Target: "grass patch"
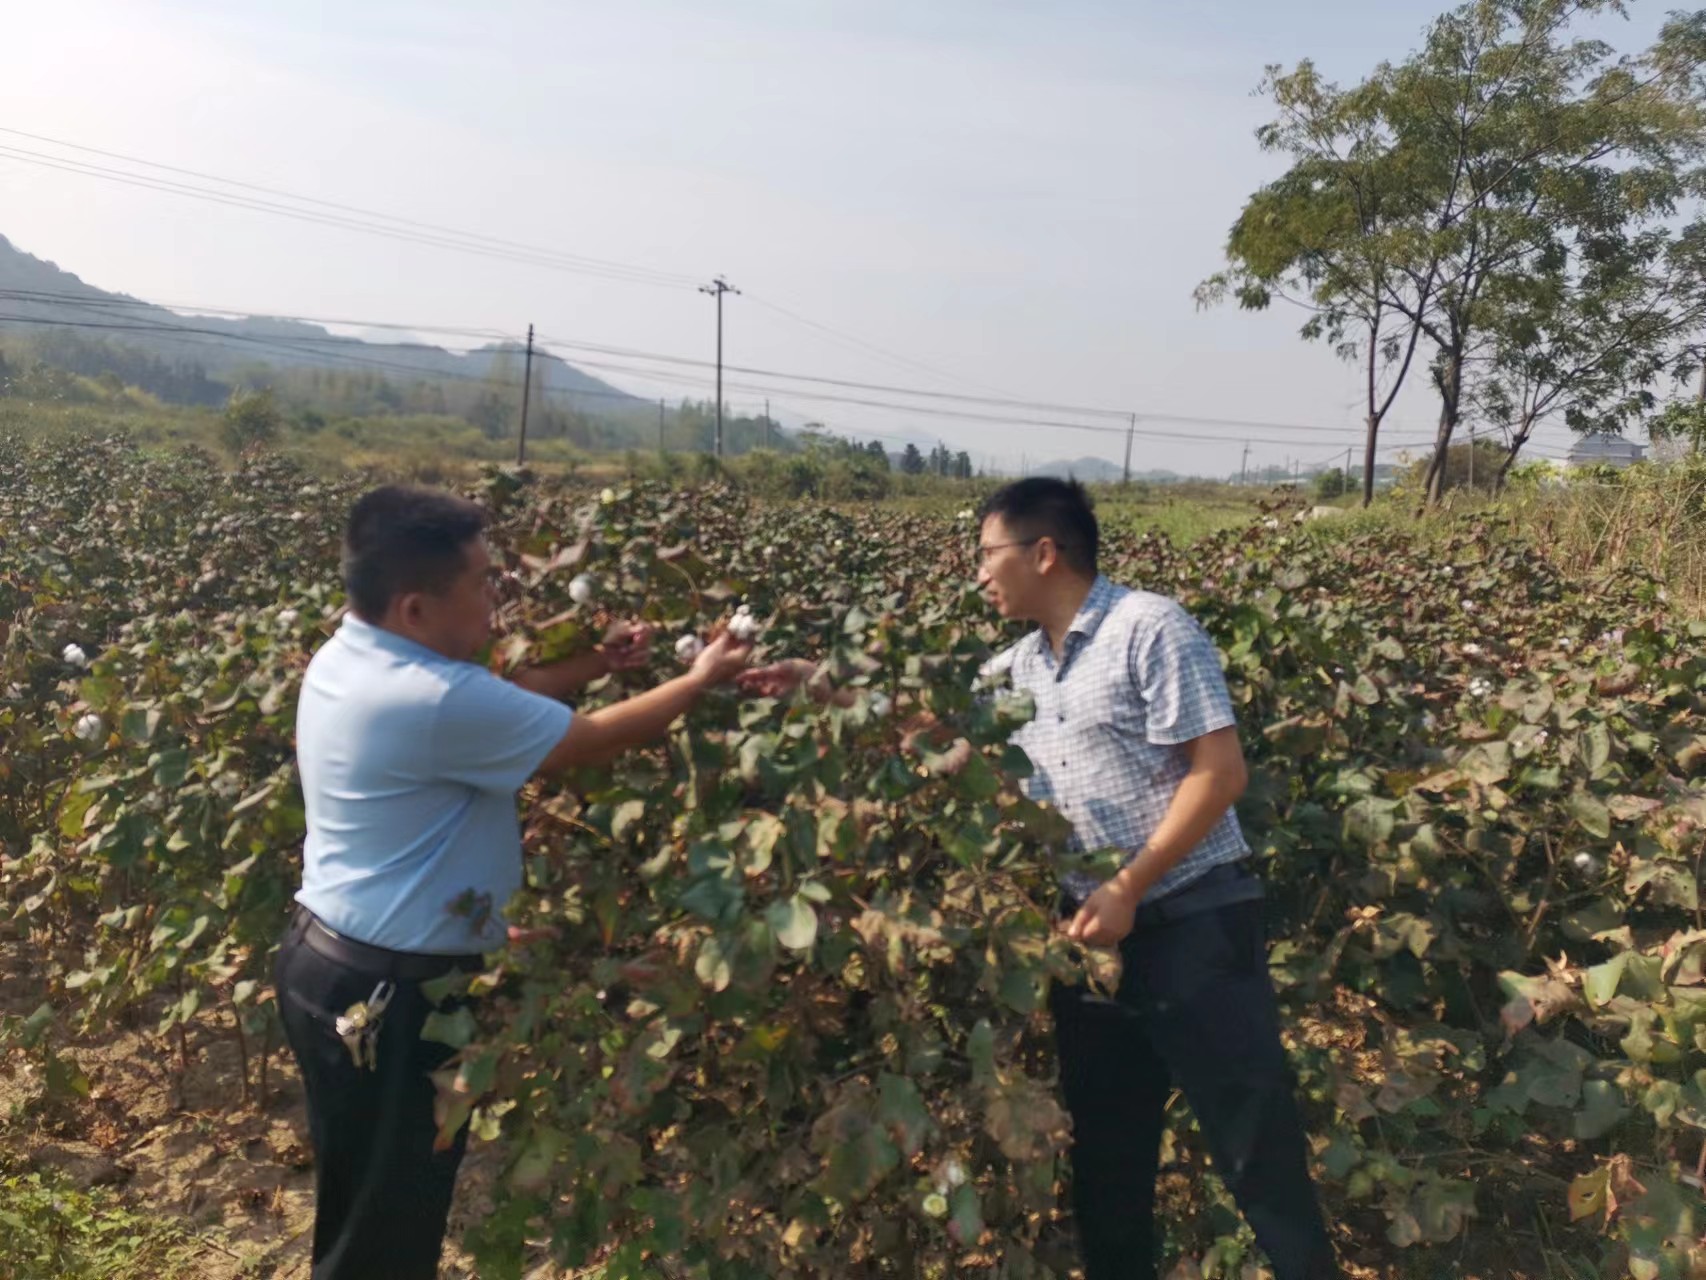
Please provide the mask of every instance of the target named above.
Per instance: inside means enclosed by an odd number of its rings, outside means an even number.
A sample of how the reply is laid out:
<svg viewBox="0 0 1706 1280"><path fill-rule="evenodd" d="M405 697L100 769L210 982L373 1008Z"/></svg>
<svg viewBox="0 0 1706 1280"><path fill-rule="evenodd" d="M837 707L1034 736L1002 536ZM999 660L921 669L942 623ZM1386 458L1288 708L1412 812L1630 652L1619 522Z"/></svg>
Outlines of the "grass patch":
<svg viewBox="0 0 1706 1280"><path fill-rule="evenodd" d="M182 1264L198 1250L192 1236L159 1216L133 1212L117 1196L99 1189L83 1192L50 1176L32 1172L0 1175L0 1280L153 1280L182 1271Z"/></svg>

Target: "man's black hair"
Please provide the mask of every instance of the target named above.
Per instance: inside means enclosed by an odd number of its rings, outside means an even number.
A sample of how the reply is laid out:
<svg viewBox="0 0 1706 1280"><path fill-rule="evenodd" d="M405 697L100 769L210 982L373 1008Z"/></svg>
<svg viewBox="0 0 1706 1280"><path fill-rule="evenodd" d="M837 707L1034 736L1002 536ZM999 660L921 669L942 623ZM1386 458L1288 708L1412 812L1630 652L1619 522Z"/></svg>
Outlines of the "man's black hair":
<svg viewBox="0 0 1706 1280"><path fill-rule="evenodd" d="M1099 544L1099 529L1091 497L1080 482L1046 477L1029 477L1005 485L985 500L979 513L979 524L991 516L999 516L1016 538L1028 539L1047 537L1053 540L1066 566L1086 576L1096 575Z"/></svg>
<svg viewBox="0 0 1706 1280"><path fill-rule="evenodd" d="M391 484L366 493L353 506L345 530L342 564L345 586L354 609L364 619L375 622L384 617L395 597L411 592L444 593L464 569L469 545L485 530L488 521L482 506L442 491Z"/></svg>

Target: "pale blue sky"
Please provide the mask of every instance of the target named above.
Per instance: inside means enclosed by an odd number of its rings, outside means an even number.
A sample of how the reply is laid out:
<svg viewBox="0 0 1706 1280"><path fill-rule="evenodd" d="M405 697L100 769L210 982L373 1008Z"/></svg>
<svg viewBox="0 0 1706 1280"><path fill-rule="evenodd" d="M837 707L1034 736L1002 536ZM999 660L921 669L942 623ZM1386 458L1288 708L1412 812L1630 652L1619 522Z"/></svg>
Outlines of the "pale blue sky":
<svg viewBox="0 0 1706 1280"><path fill-rule="evenodd" d="M0 125L491 235L700 278L722 273L753 296L728 300L728 360L769 369L1165 413L1297 423L1345 431L1252 446L1251 462L1316 461L1354 442L1359 406L1355 372L1295 338L1296 316L1194 310L1191 288L1218 266L1224 234L1247 194L1277 170L1251 136L1267 112L1253 92L1265 64L1308 56L1345 81L1413 47L1435 3L1016 3L1012 0L834 3L443 4L314 0L239 6L207 0L90 0L74 5L9 4L0 56ZM712 303L701 295L464 256L61 173L0 156L0 234L101 286L159 300L308 315L522 330L682 356L710 356ZM928 431L983 458L1120 457L1117 436L939 420L776 392L776 408L851 432ZM1143 426L1194 438L1140 441L1133 463L1208 474L1236 470L1245 435L1292 435L1152 421ZM833 340L760 305L759 298L957 377L952 382ZM1638 3L1634 22L1603 28L1623 48L1656 30L1663 11ZM1393 439L1426 436L1431 406L1419 395L1403 403ZM680 397L682 385L594 370L636 393ZM763 397L731 391L741 409Z"/></svg>

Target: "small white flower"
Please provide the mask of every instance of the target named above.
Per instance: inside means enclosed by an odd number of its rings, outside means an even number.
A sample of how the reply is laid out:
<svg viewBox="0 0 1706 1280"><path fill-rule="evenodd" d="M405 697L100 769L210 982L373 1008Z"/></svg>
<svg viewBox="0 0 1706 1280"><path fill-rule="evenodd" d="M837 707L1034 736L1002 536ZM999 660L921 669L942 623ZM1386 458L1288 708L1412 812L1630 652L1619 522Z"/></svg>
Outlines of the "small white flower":
<svg viewBox="0 0 1706 1280"><path fill-rule="evenodd" d="M613 488L606 487L601 492L599 496L599 500L602 505L612 505L617 501L617 496Z"/></svg>
<svg viewBox="0 0 1706 1280"><path fill-rule="evenodd" d="M955 518L960 521L971 521L976 517L973 509L967 508L959 511Z"/></svg>
<svg viewBox="0 0 1706 1280"><path fill-rule="evenodd" d="M1544 746L1549 740L1550 735L1544 728L1537 731L1533 740L1536 747Z"/></svg>
<svg viewBox="0 0 1706 1280"><path fill-rule="evenodd" d="M596 584L593 578L587 574L579 574L572 579L568 588L568 593L572 601L577 604L590 604L596 597Z"/></svg>
<svg viewBox="0 0 1706 1280"><path fill-rule="evenodd" d="M871 692L869 700L869 709L872 716L879 718L886 718L891 712L893 708L893 699L886 693L880 690Z"/></svg>
<svg viewBox="0 0 1706 1280"><path fill-rule="evenodd" d="M297 625L300 617L299 611L291 607L281 611L277 616L277 621L280 627L288 629Z"/></svg>
<svg viewBox="0 0 1706 1280"><path fill-rule="evenodd" d="M1602 869L1602 865L1598 859L1585 850L1576 854L1572 860L1577 869L1590 876L1597 875Z"/></svg>
<svg viewBox="0 0 1706 1280"><path fill-rule="evenodd" d="M678 639L675 646L675 651L678 658L685 662L693 662L704 649L704 641L697 635L689 632Z"/></svg>
<svg viewBox="0 0 1706 1280"><path fill-rule="evenodd" d="M80 668L86 666L88 661L85 651L78 644L72 643L65 646L61 654L62 659L67 665Z"/></svg>
<svg viewBox="0 0 1706 1280"><path fill-rule="evenodd" d="M1487 679L1477 678L1470 682L1468 689L1470 696L1478 699L1487 697L1493 691L1493 686Z"/></svg>
<svg viewBox="0 0 1706 1280"><path fill-rule="evenodd" d="M77 738L84 741L93 742L102 736L104 728L103 722L100 716L92 712L88 712L81 716L74 725L74 733Z"/></svg>
<svg viewBox="0 0 1706 1280"><path fill-rule="evenodd" d="M922 1204L923 1211L930 1216L936 1218L943 1218L947 1216L949 1209L948 1203L944 1195L938 1192L931 1192L924 1197Z"/></svg>

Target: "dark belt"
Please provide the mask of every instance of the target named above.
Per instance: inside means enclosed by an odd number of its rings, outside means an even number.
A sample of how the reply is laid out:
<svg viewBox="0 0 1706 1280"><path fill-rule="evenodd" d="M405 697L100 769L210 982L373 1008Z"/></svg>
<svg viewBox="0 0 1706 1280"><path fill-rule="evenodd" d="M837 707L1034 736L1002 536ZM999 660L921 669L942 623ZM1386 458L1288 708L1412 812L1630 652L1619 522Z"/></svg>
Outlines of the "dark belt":
<svg viewBox="0 0 1706 1280"><path fill-rule="evenodd" d="M1134 930L1152 928L1205 911L1236 903L1261 899L1265 894L1264 883L1246 859L1212 867L1185 885L1157 900L1140 903L1135 917Z"/></svg>
<svg viewBox="0 0 1706 1280"><path fill-rule="evenodd" d="M329 928L303 906L297 906L290 932L322 957L361 972L379 977L416 981L438 977L456 968L472 969L483 967L483 957L479 954L453 954L402 952L374 946L346 937Z"/></svg>

